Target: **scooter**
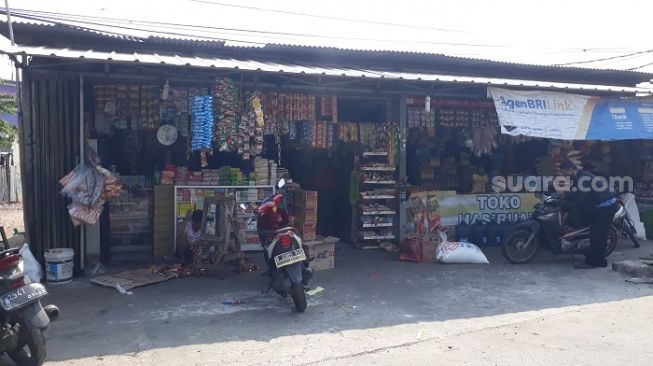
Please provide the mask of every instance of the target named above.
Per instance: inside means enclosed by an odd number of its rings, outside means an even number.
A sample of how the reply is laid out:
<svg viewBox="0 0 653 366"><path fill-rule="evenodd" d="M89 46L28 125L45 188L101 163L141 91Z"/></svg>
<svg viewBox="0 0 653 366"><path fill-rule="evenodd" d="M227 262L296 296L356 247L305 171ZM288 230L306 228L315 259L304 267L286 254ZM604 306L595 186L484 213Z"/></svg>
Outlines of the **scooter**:
<svg viewBox="0 0 653 366"><path fill-rule="evenodd" d="M5 250L0 251L0 319L2 326L0 330L0 353L6 353L18 366L39 366L44 363L46 356L46 344L44 333L50 322L59 318L59 309L54 305L42 306L40 300L49 293L41 283L31 283L28 277L23 274L23 261L18 248L8 249L5 245Z"/></svg>
<svg viewBox="0 0 653 366"><path fill-rule="evenodd" d="M257 219L257 231L264 249L264 255L268 270L269 282L264 292L268 292L273 289L284 298L290 293L297 312L304 312L307 306L305 289L312 276L312 271L308 268L309 262L301 239L292 225L286 211L280 207L284 194L285 179L281 178L277 185L277 192L265 198L256 209L256 216L252 220Z"/></svg>
<svg viewBox="0 0 653 366"><path fill-rule="evenodd" d="M563 214L559 198L555 193L540 195L540 203L536 204L531 219L525 220L515 224L504 238L501 246L502 254L509 262L518 264L527 263L533 259L542 245L555 254L571 254L573 259L573 254L585 254L589 249L589 239L590 227L586 226L578 229L570 229L564 225ZM614 251L617 243L617 227L623 224L626 212L624 207L620 205L613 219L613 223L608 235L606 247L606 257Z"/></svg>
<svg viewBox="0 0 653 366"><path fill-rule="evenodd" d="M631 240L635 248L639 248L640 246L639 240L636 236L636 232L635 227L633 221L625 208L623 196L617 196L617 202L620 207L624 208L624 218L615 224L615 227L622 236Z"/></svg>

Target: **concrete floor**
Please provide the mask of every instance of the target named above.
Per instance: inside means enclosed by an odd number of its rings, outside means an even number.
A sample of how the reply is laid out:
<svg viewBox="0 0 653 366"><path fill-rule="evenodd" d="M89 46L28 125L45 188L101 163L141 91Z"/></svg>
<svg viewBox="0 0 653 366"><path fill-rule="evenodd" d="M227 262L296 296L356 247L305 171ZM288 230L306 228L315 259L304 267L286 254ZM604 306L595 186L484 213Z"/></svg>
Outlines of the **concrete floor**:
<svg viewBox="0 0 653 366"><path fill-rule="evenodd" d="M48 287L52 295L45 301L59 304L63 317L47 331L50 365L161 365L358 364L397 364L406 361L417 364L435 364L437 360L449 360L451 364L540 364L526 361L533 354L547 354L556 342L563 342L553 352L568 346L582 352L583 333L575 346L569 345L569 333L560 324L579 326L601 336L601 314L609 312L611 319L625 309L640 309L641 313L627 313L630 322L649 324L637 338L650 345L653 298L653 286L627 284L623 276L608 269L573 270L568 256L554 257L543 250L532 264L508 265L496 248L486 249L491 265L445 265L426 263L419 264L398 262L386 253L356 250L344 244L336 248L336 268L316 273L312 286L322 286L327 290L309 299L309 307L305 314L296 314L290 301L271 294L263 295L259 292L263 282L260 271L232 276L226 280L210 278L187 278L135 289L133 295L122 295L115 290L92 285L84 277L66 285ZM647 242L637 251L624 241L611 257L611 261L647 255L653 252L653 243ZM526 339L515 340L518 329L532 337L543 334L541 347ZM220 304L227 296L242 300L243 305L227 306ZM652 356L645 350L632 356L632 360ZM623 337L636 335L622 328ZM488 349L494 339L495 349Z"/></svg>

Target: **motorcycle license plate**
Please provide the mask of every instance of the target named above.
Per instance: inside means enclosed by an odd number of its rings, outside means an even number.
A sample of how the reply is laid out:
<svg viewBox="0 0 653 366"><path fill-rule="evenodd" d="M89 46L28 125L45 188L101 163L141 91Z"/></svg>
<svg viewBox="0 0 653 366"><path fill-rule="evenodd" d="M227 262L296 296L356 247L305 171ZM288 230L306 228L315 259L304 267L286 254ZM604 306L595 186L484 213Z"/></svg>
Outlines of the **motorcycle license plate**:
<svg viewBox="0 0 653 366"><path fill-rule="evenodd" d="M33 283L14 290L1 296L0 297L0 305L6 312L23 306L35 300L47 295L48 293L44 286L38 283Z"/></svg>
<svg viewBox="0 0 653 366"><path fill-rule="evenodd" d="M275 255L274 259L276 267L279 268L283 267L300 262L304 261L306 260L306 256L303 249L296 249L276 256Z"/></svg>

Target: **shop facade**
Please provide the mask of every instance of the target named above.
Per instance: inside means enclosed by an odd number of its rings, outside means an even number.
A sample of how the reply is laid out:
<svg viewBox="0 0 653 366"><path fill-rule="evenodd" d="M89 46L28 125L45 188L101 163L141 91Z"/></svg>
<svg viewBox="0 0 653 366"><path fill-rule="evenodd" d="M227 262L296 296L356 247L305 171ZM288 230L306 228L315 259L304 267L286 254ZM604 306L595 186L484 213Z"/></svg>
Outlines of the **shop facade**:
<svg viewBox="0 0 653 366"><path fill-rule="evenodd" d="M625 145L580 144L500 135L494 102L486 96L489 85L527 89L564 90L599 96L633 96L641 90L634 85L650 79L649 75L624 72L585 72L474 61L458 67L453 60L433 55L433 66L423 56L392 54L380 61L376 53L284 47L268 50L240 50L223 46L207 50L181 40L176 44L148 43L136 54L130 42L87 40L97 43L93 50L83 48L84 42L67 48L29 44L35 41L26 37L24 45L5 50L23 64L22 111L23 170L28 234L38 256L49 247L73 247L78 254L75 267L83 270L88 260L144 260L172 255L177 225L193 210L201 208L206 197L234 196L237 202L253 206L273 190L276 179L289 175L297 185L296 224L304 236L335 236L363 248L373 248L385 243L396 244L405 234L429 235L435 227L477 223L508 224L528 215L535 199L529 192L493 193L490 177L549 173L563 154L624 149ZM59 180L95 152L123 190L103 207L95 225L72 225L68 200L61 196ZM244 213L241 228L245 244L254 249L260 244ZM323 53L331 54L331 63L317 61Z"/></svg>

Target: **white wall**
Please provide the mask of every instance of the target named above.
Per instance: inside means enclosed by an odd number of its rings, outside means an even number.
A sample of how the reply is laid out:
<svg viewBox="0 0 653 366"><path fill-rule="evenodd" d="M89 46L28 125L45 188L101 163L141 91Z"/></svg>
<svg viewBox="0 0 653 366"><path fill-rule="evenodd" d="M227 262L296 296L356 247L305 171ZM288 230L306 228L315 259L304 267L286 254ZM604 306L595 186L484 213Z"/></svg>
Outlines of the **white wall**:
<svg viewBox="0 0 653 366"><path fill-rule="evenodd" d="M15 68L13 62L5 55L1 55L0 58L0 79L5 80L10 80L14 81L16 80L15 75Z"/></svg>

